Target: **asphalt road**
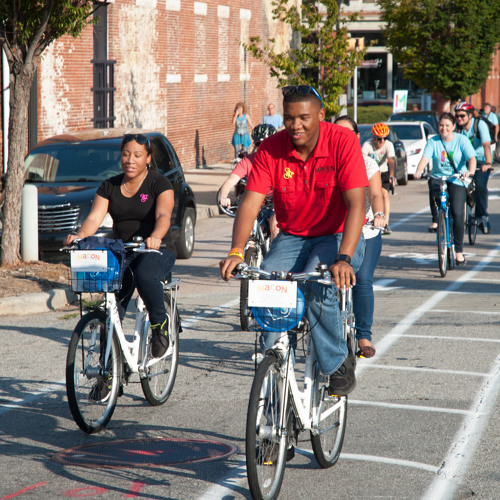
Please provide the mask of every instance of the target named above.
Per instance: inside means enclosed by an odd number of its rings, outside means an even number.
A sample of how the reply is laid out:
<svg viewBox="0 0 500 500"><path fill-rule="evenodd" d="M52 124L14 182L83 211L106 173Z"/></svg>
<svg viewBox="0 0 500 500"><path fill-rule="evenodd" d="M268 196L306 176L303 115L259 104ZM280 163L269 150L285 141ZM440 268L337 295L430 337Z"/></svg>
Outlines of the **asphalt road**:
<svg viewBox="0 0 500 500"><path fill-rule="evenodd" d="M493 232L489 235L478 234L476 246L464 245L469 264L440 279L437 264L435 236L428 233L427 183L411 181L407 187L398 187L392 201L391 236L384 236L384 248L376 273L376 315L374 327L377 357L358 362L358 387L349 399L348 424L342 455L336 467L323 471L316 465L306 433L294 460L287 464L281 498L348 499L448 499L462 498L497 499L500 482L500 418L497 399L500 386L500 179L492 177L490 207ZM252 354L254 334L240 332L238 317L238 283L227 284L218 279L218 260L228 251L232 220L221 217L200 221L194 258L176 264L175 274L182 279L180 301L184 327L180 345L181 359L175 389L165 406L153 408L144 399L137 377L128 385L106 430L90 437L77 429L66 402L64 376L66 349L75 322L74 309L43 314L23 316L2 318L0 329L0 499L88 497L111 498L233 499L248 498L244 456L244 438L246 410L253 371ZM156 467L147 466L124 468L88 468L54 462L53 455L73 447L92 444L111 445L118 440L159 438L174 440L210 440L237 445L240 451L225 459Z"/></svg>

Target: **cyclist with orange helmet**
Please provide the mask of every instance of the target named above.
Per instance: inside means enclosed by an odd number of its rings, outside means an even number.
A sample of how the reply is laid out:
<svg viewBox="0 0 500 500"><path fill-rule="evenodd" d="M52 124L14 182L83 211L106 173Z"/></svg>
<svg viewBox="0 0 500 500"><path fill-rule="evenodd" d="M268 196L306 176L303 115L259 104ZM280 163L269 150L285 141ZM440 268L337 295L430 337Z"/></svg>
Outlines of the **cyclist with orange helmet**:
<svg viewBox="0 0 500 500"><path fill-rule="evenodd" d="M373 124L371 131L373 136L371 140L365 142L362 147L362 152L376 161L379 166L382 178L384 203L384 211L386 223L384 234L390 234L391 232L389 225L390 207L389 190L394 187L396 181L395 174L395 151L392 142L388 140L389 132L389 128L387 124L380 122Z"/></svg>

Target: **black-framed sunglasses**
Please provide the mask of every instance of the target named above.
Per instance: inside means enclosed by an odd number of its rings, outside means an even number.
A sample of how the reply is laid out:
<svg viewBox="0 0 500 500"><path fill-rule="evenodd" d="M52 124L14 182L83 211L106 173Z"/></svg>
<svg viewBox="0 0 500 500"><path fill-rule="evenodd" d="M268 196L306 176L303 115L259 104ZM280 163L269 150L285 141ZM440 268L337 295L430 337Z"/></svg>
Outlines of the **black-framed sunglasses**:
<svg viewBox="0 0 500 500"><path fill-rule="evenodd" d="M463 118L467 117L467 114L458 114L457 113L456 118Z"/></svg>
<svg viewBox="0 0 500 500"><path fill-rule="evenodd" d="M150 143L149 138L142 134L125 134L123 137L122 143L123 145L133 140L137 142L138 144L143 145L148 144L146 145L150 148L151 147Z"/></svg>
<svg viewBox="0 0 500 500"><path fill-rule="evenodd" d="M323 101L320 95L317 90L313 87L308 85L294 85L292 86L286 86L282 88L282 94L284 98L292 95L295 93L303 97L305 97L311 93L317 97L320 101L322 108L323 106Z"/></svg>
<svg viewBox="0 0 500 500"><path fill-rule="evenodd" d="M388 139L385 137L375 137L374 139L378 142L385 141Z"/></svg>

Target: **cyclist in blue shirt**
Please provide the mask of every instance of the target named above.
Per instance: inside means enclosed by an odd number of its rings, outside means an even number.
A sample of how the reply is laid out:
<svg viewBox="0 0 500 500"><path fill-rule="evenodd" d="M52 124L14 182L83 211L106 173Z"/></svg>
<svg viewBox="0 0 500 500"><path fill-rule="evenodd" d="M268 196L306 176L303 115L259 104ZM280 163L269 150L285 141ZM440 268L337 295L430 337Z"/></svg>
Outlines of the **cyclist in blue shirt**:
<svg viewBox="0 0 500 500"><path fill-rule="evenodd" d="M417 167L414 179L419 179L428 163L432 160L432 175L449 176L459 172L468 177L474 175L476 167L476 153L470 142L463 135L455 134L455 117L450 113L443 113L440 118L438 128L439 134L429 139L424 149L423 155ZM466 262L463 252L464 222L464 211L467 193L463 182L458 178L454 178L447 182L451 214L453 219L453 229L457 266L463 266ZM440 180L429 178L429 193L433 224L437 225L440 188Z"/></svg>
<svg viewBox="0 0 500 500"><path fill-rule="evenodd" d="M464 102L460 102L455 108L455 113L459 132L469 139L476 152L477 160L477 168L474 177L476 188L476 195L475 216L479 223L479 227L485 235L490 232L490 224L487 210L488 200L488 191L487 186L492 164L491 149L491 139L488 126L484 121L479 121L476 136L474 122L477 118L473 118L474 108L470 103Z"/></svg>

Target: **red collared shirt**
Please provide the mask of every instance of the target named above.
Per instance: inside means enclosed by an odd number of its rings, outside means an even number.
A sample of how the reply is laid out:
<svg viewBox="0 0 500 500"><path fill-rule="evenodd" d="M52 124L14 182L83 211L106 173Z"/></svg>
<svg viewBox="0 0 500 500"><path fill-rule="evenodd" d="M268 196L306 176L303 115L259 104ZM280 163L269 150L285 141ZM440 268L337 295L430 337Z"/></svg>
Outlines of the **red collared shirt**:
<svg viewBox="0 0 500 500"><path fill-rule="evenodd" d="M246 189L266 195L270 186L273 190L275 211L280 230L299 236L315 237L342 232L347 211L342 193L351 189L368 186L366 170L358 138L352 131L328 122L320 122L320 130L318 142L312 156L305 162L298 157L288 132L284 130L266 139L261 145L257 153Z"/></svg>

